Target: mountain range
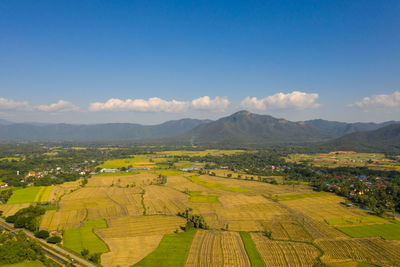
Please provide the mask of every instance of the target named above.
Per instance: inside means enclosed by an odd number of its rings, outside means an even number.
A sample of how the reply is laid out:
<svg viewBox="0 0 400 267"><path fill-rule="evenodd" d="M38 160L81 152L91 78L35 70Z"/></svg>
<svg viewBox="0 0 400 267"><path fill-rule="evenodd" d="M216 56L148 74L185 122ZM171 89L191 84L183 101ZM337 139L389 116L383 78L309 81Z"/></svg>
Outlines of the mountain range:
<svg viewBox="0 0 400 267"><path fill-rule="evenodd" d="M247 111L241 111L214 121L209 120L187 119L168 121L162 124L150 126L128 123L84 124L80 125L72 124L48 124L26 123L14 123L0 119L0 141L67 141L74 142L126 141L146 143L162 143L188 145L219 145L256 146L292 144L302 144L325 143L330 147L344 147L348 146L364 148L389 147L395 147L400 144L400 134L396 127L396 121L391 121L380 123L348 123L324 120L320 119L296 122L265 115L254 114Z"/></svg>

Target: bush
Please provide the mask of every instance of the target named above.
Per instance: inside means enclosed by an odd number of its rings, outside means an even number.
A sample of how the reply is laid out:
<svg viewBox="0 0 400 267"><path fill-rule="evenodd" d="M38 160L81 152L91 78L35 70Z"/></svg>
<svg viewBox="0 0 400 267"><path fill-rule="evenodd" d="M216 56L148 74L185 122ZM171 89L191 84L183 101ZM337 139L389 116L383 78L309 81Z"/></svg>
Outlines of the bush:
<svg viewBox="0 0 400 267"><path fill-rule="evenodd" d="M89 260L95 263L99 263L100 262L100 258L101 254L99 253L94 253L96 254L92 254L89 258Z"/></svg>
<svg viewBox="0 0 400 267"><path fill-rule="evenodd" d="M84 258L88 258L87 257L89 254L89 250L85 248L85 250L84 248L81 252L81 254Z"/></svg>
<svg viewBox="0 0 400 267"><path fill-rule="evenodd" d="M49 232L45 230L39 230L41 231L37 231L34 233L35 237L43 239L47 239L49 236Z"/></svg>
<svg viewBox="0 0 400 267"><path fill-rule="evenodd" d="M62 241L61 237L57 236L52 236L48 238L47 241L49 243L53 244L57 244L61 242Z"/></svg>

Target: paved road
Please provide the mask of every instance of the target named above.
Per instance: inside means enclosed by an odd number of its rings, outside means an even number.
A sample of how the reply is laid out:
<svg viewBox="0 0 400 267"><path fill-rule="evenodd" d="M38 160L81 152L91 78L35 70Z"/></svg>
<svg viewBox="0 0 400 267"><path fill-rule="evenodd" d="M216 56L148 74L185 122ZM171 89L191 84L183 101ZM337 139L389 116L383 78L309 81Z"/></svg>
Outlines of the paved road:
<svg viewBox="0 0 400 267"><path fill-rule="evenodd" d="M74 264L77 265L92 267L97 267L97 266L90 262L77 256L58 246L53 244L50 244L43 240L35 237L33 233L28 231L24 229L18 229L14 228L12 224L8 223L3 219L0 218L0 223L12 230L16 231L23 230L29 238L31 238L37 240L42 246L45 249L54 254L58 257L68 261L66 262L71 262L64 256L68 256L73 259L74 259Z"/></svg>

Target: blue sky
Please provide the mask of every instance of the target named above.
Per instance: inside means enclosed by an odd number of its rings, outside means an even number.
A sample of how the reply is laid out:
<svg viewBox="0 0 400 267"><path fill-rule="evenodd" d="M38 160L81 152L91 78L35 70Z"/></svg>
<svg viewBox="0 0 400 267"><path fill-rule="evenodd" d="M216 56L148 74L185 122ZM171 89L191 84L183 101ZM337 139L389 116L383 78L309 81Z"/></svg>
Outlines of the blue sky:
<svg viewBox="0 0 400 267"><path fill-rule="evenodd" d="M400 120L400 1L137 1L33 1L0 1L0 118L18 121L68 122L72 123L135 122L150 124L187 117L214 119L242 109L292 120L304 120L316 118L345 121L371 121Z"/></svg>

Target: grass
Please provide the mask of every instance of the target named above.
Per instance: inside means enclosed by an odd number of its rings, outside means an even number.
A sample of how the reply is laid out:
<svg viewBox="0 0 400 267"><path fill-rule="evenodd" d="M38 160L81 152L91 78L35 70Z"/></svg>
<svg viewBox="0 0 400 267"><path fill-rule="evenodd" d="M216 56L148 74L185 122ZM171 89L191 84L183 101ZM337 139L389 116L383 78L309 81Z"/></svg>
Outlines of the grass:
<svg viewBox="0 0 400 267"><path fill-rule="evenodd" d="M30 262L25 262L13 264L10 264L2 265L2 267L45 267L45 265L39 261L28 261Z"/></svg>
<svg viewBox="0 0 400 267"><path fill-rule="evenodd" d="M109 250L108 246L94 233L94 229L103 228L107 228L107 224L105 220L92 220L88 221L85 221L83 226L79 228L65 230L64 235L64 246L67 248L79 253L84 249L88 249L92 253L101 253L108 252Z"/></svg>
<svg viewBox="0 0 400 267"><path fill-rule="evenodd" d="M34 201L37 202L47 202L49 198L49 196L52 190L53 190L53 186L45 186L40 189L40 190L37 194Z"/></svg>
<svg viewBox="0 0 400 267"><path fill-rule="evenodd" d="M29 187L18 190L14 191L14 192L8 201L7 204L16 204L27 203L31 203L35 202L36 196L40 191L42 187Z"/></svg>
<svg viewBox="0 0 400 267"><path fill-rule="evenodd" d="M316 192L314 193L308 193L300 194L288 195L280 196L272 198L273 200L280 201L284 201L300 199L305 198L320 197L329 195L329 193L323 192Z"/></svg>
<svg viewBox="0 0 400 267"><path fill-rule="evenodd" d="M247 254L251 263L251 267L265 266L264 262L261 257L257 249L255 244L252 239L249 232L240 232L240 235L242 240Z"/></svg>
<svg viewBox="0 0 400 267"><path fill-rule="evenodd" d="M400 240L400 225L399 223L396 223L392 224L381 224L369 225L357 226L341 227L337 227L339 230L348 235L352 237L381 237L388 240Z"/></svg>
<svg viewBox="0 0 400 267"><path fill-rule="evenodd" d="M202 195L202 192L200 191L190 191L188 194L190 195L189 202L195 202L212 203L219 203L218 196L212 195Z"/></svg>
<svg viewBox="0 0 400 267"><path fill-rule="evenodd" d="M213 189L221 189L226 191L237 192L241 192L249 190L244 188L238 187L230 187L219 183L208 181L201 179L197 176L192 176L187 178L193 182L193 183L207 187Z"/></svg>
<svg viewBox="0 0 400 267"><path fill-rule="evenodd" d="M133 266L169 266L173 267L178 266L184 266L186 261L187 256L190 249L191 243L193 239L196 232L194 229L189 231L180 233L172 234L168 234L163 237L157 249L150 254L142 260Z"/></svg>
<svg viewBox="0 0 400 267"><path fill-rule="evenodd" d="M328 224L340 226L341 225L357 225L366 224L381 223L385 223L389 222L385 219L377 216L373 216L372 215L368 216L362 216L346 218L337 218L325 219Z"/></svg>

